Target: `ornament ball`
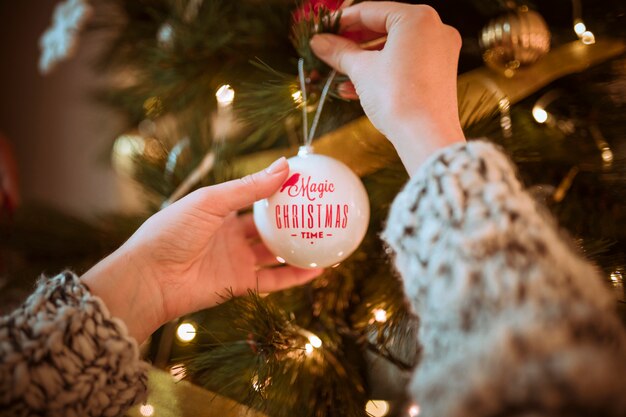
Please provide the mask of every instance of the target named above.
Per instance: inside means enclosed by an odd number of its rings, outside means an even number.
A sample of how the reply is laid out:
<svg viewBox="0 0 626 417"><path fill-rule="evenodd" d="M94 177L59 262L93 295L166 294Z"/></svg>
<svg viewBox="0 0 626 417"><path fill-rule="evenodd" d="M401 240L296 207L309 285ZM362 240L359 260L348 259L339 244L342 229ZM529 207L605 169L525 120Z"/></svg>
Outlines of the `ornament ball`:
<svg viewBox="0 0 626 417"><path fill-rule="evenodd" d="M304 268L328 267L337 264L345 259L357 249L364 237L368 227L370 210L368 197L365 189L359 178L344 164L330 157L314 154L310 147L302 147L298 155L288 160L290 171L288 178L278 191L270 197L254 203L254 221L261 237L268 248L276 255L292 265Z"/></svg>

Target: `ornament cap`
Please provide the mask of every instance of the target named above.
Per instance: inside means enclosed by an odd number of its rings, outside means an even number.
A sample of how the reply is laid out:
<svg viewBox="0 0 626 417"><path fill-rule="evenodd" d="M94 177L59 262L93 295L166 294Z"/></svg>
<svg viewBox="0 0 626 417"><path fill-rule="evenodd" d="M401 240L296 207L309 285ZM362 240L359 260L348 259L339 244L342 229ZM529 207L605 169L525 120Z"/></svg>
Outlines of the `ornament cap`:
<svg viewBox="0 0 626 417"><path fill-rule="evenodd" d="M309 145L304 145L306 146L300 146L298 152L298 156L303 157L301 156L306 156L314 153L314 149L313 146Z"/></svg>

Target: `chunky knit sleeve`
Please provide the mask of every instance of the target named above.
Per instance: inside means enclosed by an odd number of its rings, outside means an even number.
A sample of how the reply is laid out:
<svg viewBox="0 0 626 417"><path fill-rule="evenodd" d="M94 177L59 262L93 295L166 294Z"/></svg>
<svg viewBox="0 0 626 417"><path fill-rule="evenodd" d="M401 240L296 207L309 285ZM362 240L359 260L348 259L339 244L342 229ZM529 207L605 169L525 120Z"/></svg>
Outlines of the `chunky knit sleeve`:
<svg viewBox="0 0 626 417"><path fill-rule="evenodd" d="M422 362L414 373L410 391L425 415L453 417L504 416L574 416L585 415L626 416L626 337L613 309L614 304L595 269L576 254L551 221L523 189L508 158L487 142L475 141L450 147L429 158L393 202L384 237L395 253L395 264L402 277L407 297L420 320L419 340L423 348Z"/></svg>
<svg viewBox="0 0 626 417"><path fill-rule="evenodd" d="M111 317L103 302L91 294L74 274L67 272L50 279L41 279L36 290L23 305L11 314L0 319L0 415L21 416L45 415L50 416L119 416L131 405L141 400L146 391L147 377L147 364L139 360L138 348L135 341L127 335L126 328L122 322Z"/></svg>

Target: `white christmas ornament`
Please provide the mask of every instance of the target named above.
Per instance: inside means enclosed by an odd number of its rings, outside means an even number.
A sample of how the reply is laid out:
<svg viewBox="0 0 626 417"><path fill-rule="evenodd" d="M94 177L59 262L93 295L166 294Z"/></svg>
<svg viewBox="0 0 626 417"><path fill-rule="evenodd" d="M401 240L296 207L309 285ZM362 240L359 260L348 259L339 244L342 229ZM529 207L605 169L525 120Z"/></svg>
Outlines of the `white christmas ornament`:
<svg viewBox="0 0 626 417"><path fill-rule="evenodd" d="M328 267L343 261L356 250L364 237L368 227L370 211L369 200L365 189L359 178L344 164L332 158L311 153L311 147L302 147L298 155L288 160L290 171L288 178L276 194L266 199L256 202L254 206L254 221L261 237L268 248L276 255L292 265L304 268Z"/></svg>

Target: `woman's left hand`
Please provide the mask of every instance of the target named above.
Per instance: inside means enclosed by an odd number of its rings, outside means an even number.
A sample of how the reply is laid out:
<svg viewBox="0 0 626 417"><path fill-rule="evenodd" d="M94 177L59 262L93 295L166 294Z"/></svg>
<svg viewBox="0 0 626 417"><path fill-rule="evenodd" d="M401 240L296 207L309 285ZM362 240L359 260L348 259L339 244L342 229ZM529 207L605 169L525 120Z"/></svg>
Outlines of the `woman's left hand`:
<svg viewBox="0 0 626 417"><path fill-rule="evenodd" d="M287 162L282 158L265 170L238 180L200 189L149 218L124 245L81 277L94 294L102 298L113 315L124 320L132 336L141 342L163 323L185 314L216 305L230 289L235 296L245 294L248 289L256 289L261 292L270 292L302 284L319 275L321 270L305 270L289 266L275 267L279 262L259 240L251 215L237 216L237 211L251 205L254 201L271 196L285 181L289 171Z"/></svg>

